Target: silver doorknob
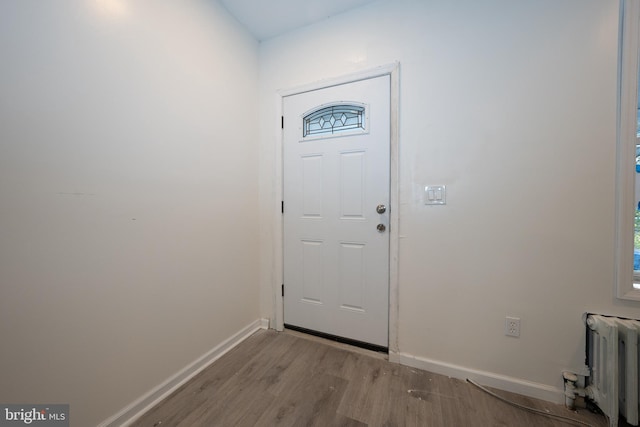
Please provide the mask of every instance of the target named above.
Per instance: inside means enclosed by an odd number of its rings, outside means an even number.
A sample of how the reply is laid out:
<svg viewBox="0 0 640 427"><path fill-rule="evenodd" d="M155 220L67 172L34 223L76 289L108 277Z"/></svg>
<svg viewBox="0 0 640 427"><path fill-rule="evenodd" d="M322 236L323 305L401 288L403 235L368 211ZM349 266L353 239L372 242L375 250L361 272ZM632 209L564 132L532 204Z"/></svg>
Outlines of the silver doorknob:
<svg viewBox="0 0 640 427"><path fill-rule="evenodd" d="M376 207L376 211L378 214L382 214L386 212L386 206L384 204L380 204Z"/></svg>
<svg viewBox="0 0 640 427"><path fill-rule="evenodd" d="M376 228L377 228L378 231L382 233L383 232L387 229L386 228L384 224L378 224Z"/></svg>

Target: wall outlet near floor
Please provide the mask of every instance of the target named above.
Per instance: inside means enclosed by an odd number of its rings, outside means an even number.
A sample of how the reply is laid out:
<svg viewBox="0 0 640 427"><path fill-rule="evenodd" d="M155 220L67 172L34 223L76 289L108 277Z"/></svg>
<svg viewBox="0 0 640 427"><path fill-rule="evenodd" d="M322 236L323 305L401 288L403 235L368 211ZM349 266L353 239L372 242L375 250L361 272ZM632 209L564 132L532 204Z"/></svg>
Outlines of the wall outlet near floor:
<svg viewBox="0 0 640 427"><path fill-rule="evenodd" d="M507 316L505 320L505 335L508 336L516 337L520 337L520 318L512 317Z"/></svg>

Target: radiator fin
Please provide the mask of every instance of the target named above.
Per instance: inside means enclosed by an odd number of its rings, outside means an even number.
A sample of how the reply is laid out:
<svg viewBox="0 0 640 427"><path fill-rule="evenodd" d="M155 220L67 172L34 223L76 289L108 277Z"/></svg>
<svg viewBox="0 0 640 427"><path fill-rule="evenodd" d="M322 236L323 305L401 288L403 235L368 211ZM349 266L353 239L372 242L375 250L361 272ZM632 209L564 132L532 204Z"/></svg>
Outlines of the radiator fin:
<svg viewBox="0 0 640 427"><path fill-rule="evenodd" d="M640 328L640 321L597 315L590 315L586 318L589 329L589 363L591 370L590 384L587 388L589 395L609 418L610 426L618 426L619 413L625 417L629 425L638 426L640 406L639 395L639 366L638 351Z"/></svg>

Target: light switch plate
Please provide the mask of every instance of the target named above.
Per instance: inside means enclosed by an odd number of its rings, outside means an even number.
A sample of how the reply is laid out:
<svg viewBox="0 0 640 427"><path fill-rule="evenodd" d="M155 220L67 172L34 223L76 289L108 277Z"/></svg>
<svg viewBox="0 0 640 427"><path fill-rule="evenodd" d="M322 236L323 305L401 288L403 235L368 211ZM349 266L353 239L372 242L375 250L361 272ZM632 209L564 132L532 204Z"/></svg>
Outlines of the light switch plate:
<svg viewBox="0 0 640 427"><path fill-rule="evenodd" d="M439 185L437 186L425 186L425 205L446 205L446 185Z"/></svg>

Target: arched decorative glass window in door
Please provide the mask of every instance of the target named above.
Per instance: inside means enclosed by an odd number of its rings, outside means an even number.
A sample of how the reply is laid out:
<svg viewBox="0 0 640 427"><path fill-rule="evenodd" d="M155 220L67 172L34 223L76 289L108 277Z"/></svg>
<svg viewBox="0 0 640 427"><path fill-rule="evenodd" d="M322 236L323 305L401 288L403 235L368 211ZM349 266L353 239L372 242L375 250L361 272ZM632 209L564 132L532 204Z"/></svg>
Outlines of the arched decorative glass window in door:
<svg viewBox="0 0 640 427"><path fill-rule="evenodd" d="M307 113L303 117L303 138L331 135L341 133L350 132L366 132L366 109L364 105L352 103L337 103L330 105L323 105Z"/></svg>

